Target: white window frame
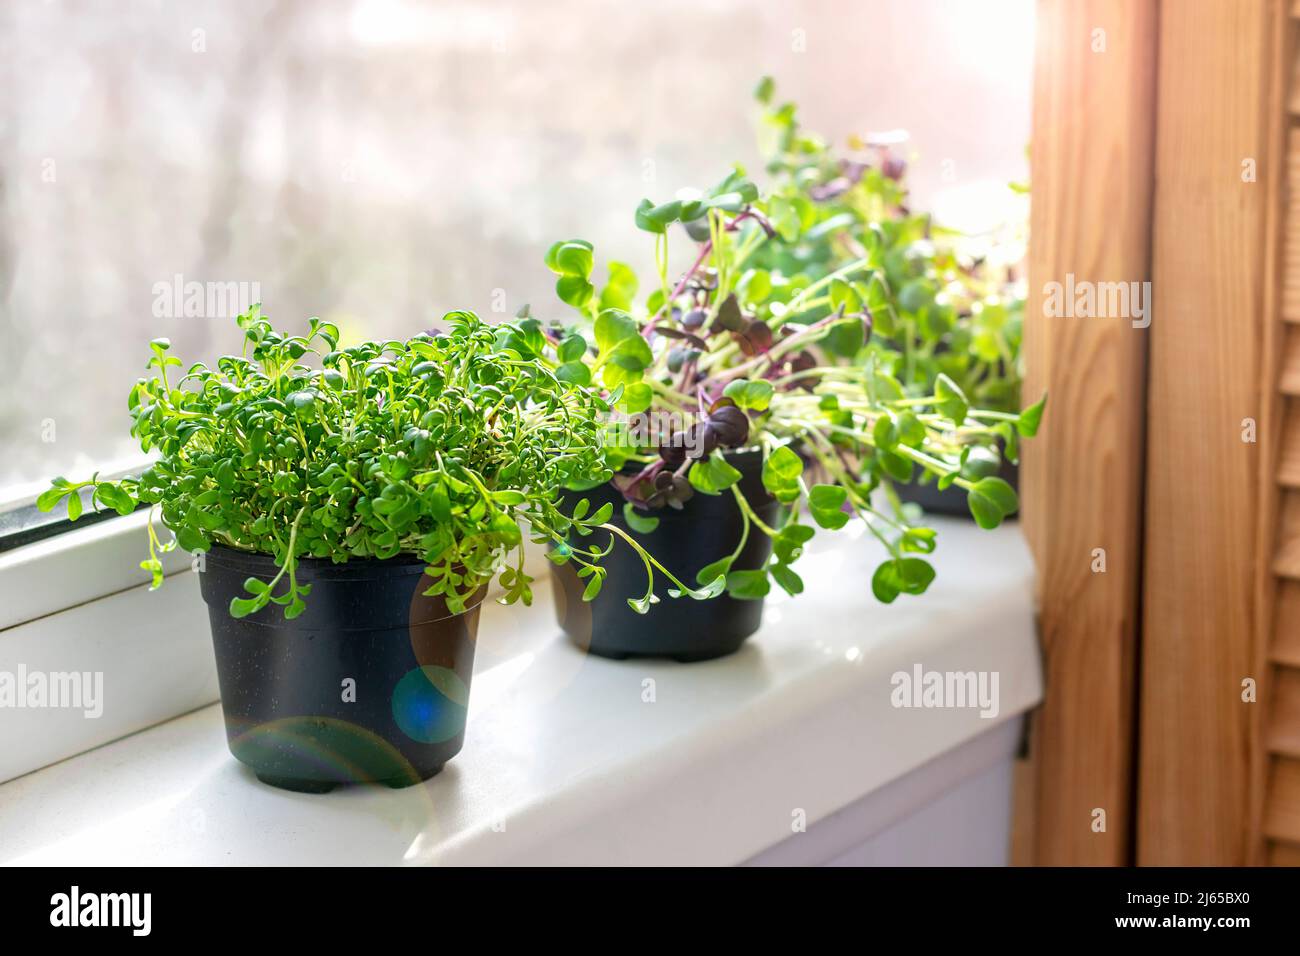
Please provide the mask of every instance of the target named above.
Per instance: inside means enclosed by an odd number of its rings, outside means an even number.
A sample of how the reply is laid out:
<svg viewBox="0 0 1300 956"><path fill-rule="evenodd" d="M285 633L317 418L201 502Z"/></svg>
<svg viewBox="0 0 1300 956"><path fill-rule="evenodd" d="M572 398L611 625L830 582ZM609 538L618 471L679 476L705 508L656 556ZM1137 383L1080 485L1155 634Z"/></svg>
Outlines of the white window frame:
<svg viewBox="0 0 1300 956"><path fill-rule="evenodd" d="M206 609L199 595L192 555L177 550L161 555L166 579L161 589L149 592L150 575L138 566L147 553L147 510L61 533L0 554L0 672L101 674L105 705L99 717L88 717L82 710L20 707L0 709L0 783L216 701L218 694Z"/></svg>

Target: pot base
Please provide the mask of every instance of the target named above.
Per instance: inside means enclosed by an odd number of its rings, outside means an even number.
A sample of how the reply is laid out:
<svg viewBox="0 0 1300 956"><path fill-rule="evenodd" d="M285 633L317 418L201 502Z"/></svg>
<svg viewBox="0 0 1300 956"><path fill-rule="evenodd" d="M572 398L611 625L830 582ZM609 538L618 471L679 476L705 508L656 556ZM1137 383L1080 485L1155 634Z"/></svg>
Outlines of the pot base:
<svg viewBox="0 0 1300 956"><path fill-rule="evenodd" d="M307 778L290 777L256 772L256 776L258 780L272 787L296 792L317 794L329 792L336 788L339 784L333 781L307 779Z"/></svg>
<svg viewBox="0 0 1300 956"><path fill-rule="evenodd" d="M567 635L574 646L592 655L614 660L633 660L651 658L674 660L680 663L694 663L726 657L737 652L750 634L746 633L731 640L712 642L706 649L675 653L658 651L638 652L621 650L587 643L578 637L571 634Z"/></svg>
<svg viewBox="0 0 1300 956"><path fill-rule="evenodd" d="M255 775L259 781L272 787L295 792L314 794L328 793L340 786L356 785L338 781L280 775L255 771ZM393 789L402 789L419 784L441 772L442 764L419 776L413 774L398 776L372 782Z"/></svg>

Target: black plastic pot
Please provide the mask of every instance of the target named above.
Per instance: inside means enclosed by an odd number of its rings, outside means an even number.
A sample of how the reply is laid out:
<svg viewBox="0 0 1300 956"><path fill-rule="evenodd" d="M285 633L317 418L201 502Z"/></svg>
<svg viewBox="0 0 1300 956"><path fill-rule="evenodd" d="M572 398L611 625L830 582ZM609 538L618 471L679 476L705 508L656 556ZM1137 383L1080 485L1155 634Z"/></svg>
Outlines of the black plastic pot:
<svg viewBox="0 0 1300 956"><path fill-rule="evenodd" d="M580 599L585 585L572 564L552 566L552 582L559 624L573 643L597 655L614 658L665 657L683 661L707 660L733 653L761 624L762 600L738 600L727 594L705 601L668 597L662 574L655 577L660 600L645 616L635 613L626 600L643 596L647 579L641 558L621 540L616 540L612 551L602 562L608 573L600 594L590 603ZM713 496L696 493L680 511L667 507L652 512L660 524L649 534L633 533L644 547L683 582L695 586L697 571L734 550L742 537L743 517L732 493ZM780 504L768 495L761 482L762 455L756 451L727 455L729 462L743 474L738 486L760 518L770 525L775 521ZM606 502L614 503L613 523L626 529L622 514L624 496L610 484L586 491L566 493L566 504L570 507L583 497L590 498L593 512ZM754 528L733 570L757 569L763 565L772 550L769 537ZM598 531L587 540L604 547L609 537Z"/></svg>
<svg viewBox="0 0 1300 956"><path fill-rule="evenodd" d="M966 494L963 489L953 486L940 490L936 480L925 483L894 484L900 500L917 504L929 514L972 518L967 502ZM1008 482L1018 492L1019 466L1003 458L997 476Z"/></svg>
<svg viewBox="0 0 1300 956"><path fill-rule="evenodd" d="M462 747L480 604L487 590L480 591L464 614L451 614L442 598L422 595L431 583L418 556L402 556L388 560L356 560L340 563L300 558L297 579L312 584L305 612L289 621L275 603L241 620L229 616L230 598L245 595L241 583L251 575L268 581L277 572L272 558L216 545L206 554L200 587L209 612L229 748L267 784L292 790L322 793L340 784L379 782L396 788L417 783L437 773Z"/></svg>

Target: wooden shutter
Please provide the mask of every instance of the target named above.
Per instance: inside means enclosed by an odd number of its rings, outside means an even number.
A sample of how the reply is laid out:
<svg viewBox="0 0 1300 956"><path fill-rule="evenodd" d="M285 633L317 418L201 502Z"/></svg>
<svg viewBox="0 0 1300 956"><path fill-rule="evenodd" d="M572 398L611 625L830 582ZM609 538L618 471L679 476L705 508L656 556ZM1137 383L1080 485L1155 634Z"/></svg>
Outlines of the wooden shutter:
<svg viewBox="0 0 1300 956"><path fill-rule="evenodd" d="M1030 290L1025 322L1026 402L1050 393L1043 429L1024 447L1022 526L1036 559L1046 696L1032 720L1029 765L1020 767L1013 860L1023 864L1118 865L1130 862L1133 834L1134 680L1141 566L1141 526L1146 334L1125 318L1048 318L1044 290L1049 282L1140 282L1148 280L1157 23L1155 0L1042 0L1038 6L1031 169ZM1106 572L1094 571L1098 548L1105 551Z"/></svg>
<svg viewBox="0 0 1300 956"><path fill-rule="evenodd" d="M1271 117L1275 124L1285 175L1279 176L1272 204L1275 214L1271 230L1270 285L1266 312L1264 413L1272 426L1261 430L1265 467L1260 497L1261 511L1260 600L1263 655L1259 693L1264 708L1263 725L1264 754L1258 774L1261 798L1255 815L1264 842L1255 861L1300 866L1300 58L1296 41L1300 23L1300 3L1294 3L1275 20L1275 55L1280 63Z"/></svg>
<svg viewBox="0 0 1300 956"><path fill-rule="evenodd" d="M1024 525L1038 561L1047 699L1035 718L1030 763L1019 798L1017 859L1023 863L1300 864L1300 54L1300 0L1040 0L1032 158L1031 293L1068 272L1093 281L1142 280L1149 249L1154 305L1152 327L1139 334L1090 319L1069 324L1044 318L1034 298L1025 317L1030 395L1047 386L1052 394L1043 434L1026 450ZM1106 808L1111 826L1105 835L1087 830L1088 807ZM1089 550L1108 549L1107 575L1084 574ZM1088 45L1098 28L1107 34L1104 52ZM1255 682L1257 703L1242 699L1245 681Z"/></svg>

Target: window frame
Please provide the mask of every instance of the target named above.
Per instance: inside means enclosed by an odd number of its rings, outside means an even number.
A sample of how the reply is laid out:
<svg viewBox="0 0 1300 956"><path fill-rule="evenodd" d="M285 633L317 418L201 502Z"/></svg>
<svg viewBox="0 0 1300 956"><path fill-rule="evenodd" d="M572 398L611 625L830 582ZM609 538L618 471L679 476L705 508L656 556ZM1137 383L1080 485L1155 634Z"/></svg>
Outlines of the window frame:
<svg viewBox="0 0 1300 956"><path fill-rule="evenodd" d="M9 729L0 755L0 781L29 773L215 701L218 693L206 608L199 596L193 555L176 549L159 555L167 581L157 593L150 593L151 574L138 566L147 553L149 510L145 508L125 517L112 512L92 523L62 519L59 533L0 553L0 671L102 672L104 698L112 703L97 720L64 711L18 709L8 713Z"/></svg>
<svg viewBox="0 0 1300 956"><path fill-rule="evenodd" d="M0 499L0 555L21 547L119 516L116 511L94 507L88 491L80 492L84 508L82 515L74 521L66 517L66 505L62 502L49 512L43 512L36 505L38 495L49 486L49 480L26 483L8 488ZM105 479L114 480L136 475L154 460L152 456L140 454L129 458L115 460L93 473ZM137 510L146 509L147 505L142 504Z"/></svg>
<svg viewBox="0 0 1300 956"><path fill-rule="evenodd" d="M114 513L93 522L63 520L55 534L0 552L0 638L11 628L149 583L151 575L138 566L147 555L147 524L151 516L145 507L126 517ZM189 553L176 550L159 554L165 576L190 570L193 558Z"/></svg>

